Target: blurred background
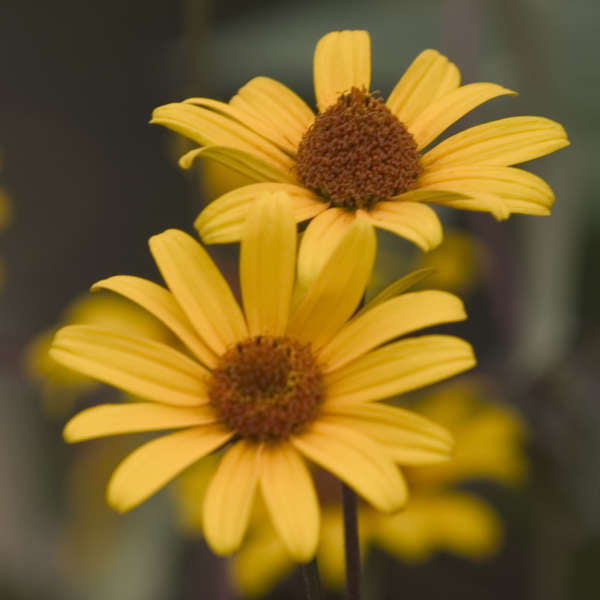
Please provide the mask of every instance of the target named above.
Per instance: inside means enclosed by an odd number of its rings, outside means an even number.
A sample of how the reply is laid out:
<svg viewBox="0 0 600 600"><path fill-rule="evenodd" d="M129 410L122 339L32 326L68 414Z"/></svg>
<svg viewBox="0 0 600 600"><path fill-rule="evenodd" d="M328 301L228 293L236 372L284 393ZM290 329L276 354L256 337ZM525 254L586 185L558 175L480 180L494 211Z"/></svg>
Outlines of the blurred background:
<svg viewBox="0 0 600 600"><path fill-rule="evenodd" d="M174 484L125 517L114 514L104 505L104 487L111 470L140 439L108 440L68 448L61 439L61 427L78 408L114 397L114 392L47 371L40 334L89 310L71 304L96 281L113 274L135 274L159 280L147 248L148 236L173 226L193 232L193 219L223 179L209 164L187 173L178 169L179 141L167 131L147 124L153 107L193 95L228 100L247 80L259 74L274 77L292 88L313 106L312 53L317 40L335 29L368 29L372 37L373 87L386 96L414 57L425 47L437 48L458 64L465 82L491 81L519 91L519 97L497 99L469 114L451 132L482 121L523 114L543 115L564 124L573 146L525 166L549 181L557 197L551 218L516 216L500 224L487 215L439 211L446 229L446 244L425 259L406 242L380 233L375 286L383 285L416 266L433 266L447 278L424 283L457 291L466 301L470 321L450 329L474 343L480 363L475 374L486 383L475 392L484 403L493 400L519 423L518 443L526 450L527 475L502 478L492 470L465 469L451 484L475 494L492 507L501 531L488 549L466 551L452 543L435 545L421 557L395 555L374 542L365 567L365 599L428 598L557 600L599 598L600 530L600 342L600 206L599 202L600 76L596 67L600 3L590 0L417 0L365 2L265 0L129 0L30 2L0 1L0 258L3 266L0 293L0 424L2 483L0 510L0 599L226 599L244 597L227 575L236 563L215 558L183 516ZM303 599L301 574L289 569L270 586L270 599ZM211 247L215 259L235 278L236 247Z"/></svg>

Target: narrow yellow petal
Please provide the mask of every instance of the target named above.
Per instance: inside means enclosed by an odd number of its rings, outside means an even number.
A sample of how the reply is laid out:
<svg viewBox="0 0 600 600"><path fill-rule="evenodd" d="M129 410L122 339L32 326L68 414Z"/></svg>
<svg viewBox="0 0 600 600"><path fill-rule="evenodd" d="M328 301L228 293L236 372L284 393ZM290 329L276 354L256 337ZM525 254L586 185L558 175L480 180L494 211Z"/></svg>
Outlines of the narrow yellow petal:
<svg viewBox="0 0 600 600"><path fill-rule="evenodd" d="M63 437L67 442L72 443L95 438L126 433L166 430L214 423L217 419L211 406L187 407L177 407L146 403L126 403L124 404L110 404L95 406L82 411L69 420L63 431Z"/></svg>
<svg viewBox="0 0 600 600"><path fill-rule="evenodd" d="M346 233L333 252L328 262L321 270L313 284L301 300L291 316L288 328L289 335L304 343L311 343L313 350L317 350L332 338L356 309L363 295L372 271L376 247L376 238L373 228L366 222L355 220L348 228Z"/></svg>
<svg viewBox="0 0 600 600"><path fill-rule="evenodd" d="M197 157L213 160L257 182L272 182L295 183L296 179L289 168L281 168L252 153L229 146L211 145L191 150L179 158L179 166L184 169L190 169Z"/></svg>
<svg viewBox="0 0 600 600"><path fill-rule="evenodd" d="M214 366L216 362L215 355L198 336L189 320L170 291L159 285L145 279L133 276L114 276L98 282L92 286L92 290L105 289L118 293L141 306L164 323L194 354L202 363L210 367Z"/></svg>
<svg viewBox="0 0 600 600"><path fill-rule="evenodd" d="M491 83L473 83L458 88L450 92L428 105L410 124L410 132L417 144L417 149L420 151L435 139L451 125L476 107L493 98L508 94L515 95L516 93L499 85Z"/></svg>
<svg viewBox="0 0 600 600"><path fill-rule="evenodd" d="M309 430L291 438L292 444L309 459L335 475L345 482L376 508L384 512L392 512L402 507L407 499L407 488L403 477L384 447L367 436L338 422L335 417L327 417L313 423Z"/></svg>
<svg viewBox="0 0 600 600"><path fill-rule="evenodd" d="M124 512L133 508L148 498L166 484L184 469L224 444L234 434L218 425L206 425L177 432L158 438L139 447L121 462L112 475L107 488L107 497L109 504L119 512Z"/></svg>
<svg viewBox="0 0 600 600"><path fill-rule="evenodd" d="M206 540L216 554L225 555L235 551L241 543L247 528L259 478L260 456L257 445L243 441L237 441L224 455L206 492L203 508L203 527Z"/></svg>
<svg viewBox="0 0 600 600"><path fill-rule="evenodd" d="M313 558L316 551L319 533L319 505L312 478L305 463L293 446L286 442L275 445L265 444L261 455L262 467L260 479L261 491L275 528L293 559L299 562L306 562Z"/></svg>
<svg viewBox="0 0 600 600"><path fill-rule="evenodd" d="M150 123L162 125L185 136L203 146L221 146L230 147L256 156L285 171L291 169L294 164L292 158L274 145L242 124L221 113L198 106L182 102L168 104L155 109Z"/></svg>
<svg viewBox="0 0 600 600"><path fill-rule="evenodd" d="M295 273L296 251L296 225L291 206L291 199L283 192L270 193L263 192L249 209L242 236L240 260L240 280L243 304L250 336L265 334L279 336L284 334L288 321Z"/></svg>
<svg viewBox="0 0 600 600"><path fill-rule="evenodd" d="M300 222L313 217L327 209L327 205L306 188L297 185L285 183L257 183L242 187L227 193L213 201L200 213L194 224L204 242L208 244L217 243L228 243L240 240L242 228L250 207L257 197L266 192L284 192L291 200L295 221Z"/></svg>
<svg viewBox="0 0 600 600"><path fill-rule="evenodd" d="M431 48L420 53L411 64L393 90L386 103L391 112L406 126L410 126L416 117L432 103L458 87L460 83L460 74L457 67L444 56Z"/></svg>
<svg viewBox="0 0 600 600"><path fill-rule="evenodd" d="M427 171L420 176L420 185L427 189L443 189L457 192L475 197L479 194L488 194L492 191L494 196L498 197L509 212L539 215L548 215L554 201L554 194L546 182L538 176L518 168L497 166L457 166Z"/></svg>
<svg viewBox="0 0 600 600"><path fill-rule="evenodd" d="M472 347L462 339L445 335L429 335L418 337L408 338L377 349L326 375L325 381L328 397L327 402L333 404L359 403L382 399L431 384L473 367L475 360Z"/></svg>
<svg viewBox="0 0 600 600"><path fill-rule="evenodd" d="M365 304L355 315L355 318L380 304L395 297L400 295L406 291L424 280L428 277L435 273L435 269L426 267L414 270L386 287L374 297Z"/></svg>
<svg viewBox="0 0 600 600"><path fill-rule="evenodd" d="M197 406L208 402L205 380L208 376L208 371L195 361L166 345L149 340L125 336L109 330L83 325L74 325L62 328L56 333L50 353L53 358L63 365L140 397L162 403L184 406Z"/></svg>
<svg viewBox="0 0 600 600"><path fill-rule="evenodd" d="M370 39L368 32L364 31L335 31L327 34L319 40L315 49L314 58L314 83L316 100L319 111L323 112L337 101L338 97L354 87L368 91L370 87L371 71L371 62Z"/></svg>
<svg viewBox="0 0 600 600"><path fill-rule="evenodd" d="M311 285L354 220L354 214L339 208L329 208L310 221L302 236L298 253L297 276L297 294L300 298Z"/></svg>
<svg viewBox="0 0 600 600"><path fill-rule="evenodd" d="M227 283L209 256L199 243L182 231L171 229L149 239L150 248L163 277L183 310L202 338L217 355L223 354L228 347L248 337L246 325L241 311Z"/></svg>
<svg viewBox="0 0 600 600"><path fill-rule="evenodd" d="M303 136L314 120L314 113L303 100L286 86L275 80L265 77L256 77L243 86L230 101L230 105L262 123L262 128L255 128L255 130L273 141L278 140L277 144L290 153L294 154Z"/></svg>
<svg viewBox="0 0 600 600"><path fill-rule="evenodd" d="M447 138L421 157L421 164L428 171L447 167L464 165L509 166L537 158L555 151L569 144L564 128L558 123L542 117L528 116L520 116L501 119L473 127Z"/></svg>
<svg viewBox="0 0 600 600"><path fill-rule="evenodd" d="M385 446L389 453L396 462L403 465L429 465L448 460L452 453L454 445L452 437L449 432L415 413L392 406L375 403L329 407L326 403L323 408L324 414L335 415L336 421L361 432Z"/></svg>
<svg viewBox="0 0 600 600"><path fill-rule="evenodd" d="M457 297L444 291L428 290L404 294L386 301L350 321L340 331L318 354L319 362L323 364L325 372L331 372L380 345L395 338L420 329L443 323L458 321L466 319L466 315L462 301Z"/></svg>
<svg viewBox="0 0 600 600"><path fill-rule="evenodd" d="M441 243L443 236L442 226L436 214L430 207L420 203L400 200L385 202L378 202L371 211L357 210L357 217L371 223L377 227L390 231L414 243L424 251L429 251Z"/></svg>

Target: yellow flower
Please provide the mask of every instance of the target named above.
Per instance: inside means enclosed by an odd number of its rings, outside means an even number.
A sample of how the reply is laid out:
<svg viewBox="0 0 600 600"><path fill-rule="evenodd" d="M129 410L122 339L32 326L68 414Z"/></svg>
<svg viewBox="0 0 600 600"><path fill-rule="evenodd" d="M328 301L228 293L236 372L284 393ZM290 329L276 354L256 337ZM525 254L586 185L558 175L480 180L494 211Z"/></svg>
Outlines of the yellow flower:
<svg viewBox="0 0 600 600"><path fill-rule="evenodd" d="M444 550L473 559L485 558L496 551L502 539L502 524L496 512L486 501L472 493L452 489L452 485L470 478L482 478L512 485L521 481L527 468L523 449L524 427L518 415L504 405L488 402L489 387L476 380L468 379L457 384L445 386L435 393L424 398L417 406L420 413L446 426L455 437L455 453L452 460L438 465L405 469L412 495L404 510L392 515L380 513L363 504L359 505L359 529L363 557L371 546L378 546L404 562L417 563L427 559L437 550ZM232 563L232 578L243 593L251 597L263 596L294 568L294 562L262 514L258 512L254 515L251 533ZM323 503L321 531L317 555L320 572L325 583L332 588L342 588L344 580L344 556L342 512L336 497L332 498L321 485L320 496Z"/></svg>
<svg viewBox="0 0 600 600"><path fill-rule="evenodd" d="M379 511L395 511L406 502L407 490L398 464L426 464L447 458L453 442L445 430L416 414L375 401L449 377L475 365L471 345L447 334L393 339L420 328L466 318L461 301L448 293L435 291L409 293L387 300L351 318L363 295L375 256L375 236L371 227L359 220L350 227L306 294L292 303L296 257L295 223L290 202L283 193L259 198L249 213L241 244L240 277L243 311L204 248L184 232L171 229L150 239L150 248L169 289L138 277L118 276L97 283L95 287L113 290L140 304L166 324L188 349L188 354L166 345L89 326L69 326L57 332L51 353L60 363L150 401L93 407L75 416L65 427L64 436L69 443L118 433L182 429L141 446L121 463L109 481L108 502L120 512L132 509L197 460L221 448L225 451L203 501L204 535L217 554L232 553L242 541L258 487L275 528L291 555L300 562L311 558L316 550L319 528L319 507L305 457L344 480Z"/></svg>
<svg viewBox="0 0 600 600"><path fill-rule="evenodd" d="M48 414L62 416L72 408L75 401L81 396L90 392L98 386L97 381L63 366L52 359L49 354L53 336L58 326L37 335L25 348L25 368L30 378L40 386L44 408ZM75 324L83 324L109 328L162 342L170 342L172 338L170 332L160 321L130 301L114 295L100 293L92 296L81 297L70 304L60 318L60 326Z"/></svg>
<svg viewBox="0 0 600 600"><path fill-rule="evenodd" d="M285 190L292 196L296 222L313 218L306 233L311 243L331 247L356 218L395 233L428 250L440 244L443 230L435 213L426 203L433 203L459 209L491 212L497 219L505 219L512 213L548 215L554 199L551 189L541 178L512 166L555 151L569 144L562 126L546 118L531 116L505 118L474 127L452 136L431 148L432 142L457 120L487 100L514 92L492 83L476 83L460 86L460 75L456 66L435 50L425 50L415 59L384 102L369 91L371 75L370 38L366 31L330 32L317 43L314 58L314 80L317 115L291 90L271 78L257 77L249 82L227 103L205 98L194 98L156 108L151 122L166 126L201 145L180 158L180 165L187 169L198 156L216 160L258 182L224 194L203 210L195 224L205 243L220 243L238 240L247 209L261 191Z"/></svg>

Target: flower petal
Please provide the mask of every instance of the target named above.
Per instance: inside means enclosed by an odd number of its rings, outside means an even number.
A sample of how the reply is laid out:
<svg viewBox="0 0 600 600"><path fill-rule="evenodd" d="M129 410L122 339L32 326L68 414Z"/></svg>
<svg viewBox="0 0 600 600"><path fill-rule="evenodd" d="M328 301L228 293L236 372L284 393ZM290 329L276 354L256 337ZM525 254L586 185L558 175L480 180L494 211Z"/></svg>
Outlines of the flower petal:
<svg viewBox="0 0 600 600"><path fill-rule="evenodd" d="M72 443L100 437L128 433L154 431L187 427L213 423L217 420L214 411L210 406L202 406L186 408L147 403L126 403L124 404L107 404L92 407L82 411L69 420L62 431L65 441Z"/></svg>
<svg viewBox="0 0 600 600"><path fill-rule="evenodd" d="M260 182L280 182L295 183L295 179L290 170L280 168L251 153L231 147L225 146L211 145L193 149L179 158L179 166L184 169L189 169L198 157L214 160L238 172L252 180Z"/></svg>
<svg viewBox="0 0 600 600"><path fill-rule="evenodd" d="M323 112L337 101L338 97L354 87L368 91L370 87L371 71L371 62L370 39L368 32L364 31L336 31L327 34L319 40L315 49L314 60L314 83L316 100L319 111Z"/></svg>
<svg viewBox="0 0 600 600"><path fill-rule="evenodd" d="M437 51L428 49L420 53L406 71L391 93L386 103L391 112L406 126L410 126L416 117L432 103L458 87L460 83L460 73L455 65Z"/></svg>
<svg viewBox="0 0 600 600"><path fill-rule="evenodd" d="M215 553L222 555L229 554L238 548L247 529L259 476L260 459L259 446L243 441L237 441L224 455L207 489L203 507L204 536Z"/></svg>
<svg viewBox="0 0 600 600"><path fill-rule="evenodd" d="M370 300L355 314L355 318L382 303L403 293L435 273L435 269L427 267L414 270L386 287L374 297Z"/></svg>
<svg viewBox="0 0 600 600"><path fill-rule="evenodd" d="M288 328L288 334L301 342L312 344L312 349L316 351L333 337L355 310L361 299L371 274L376 250L376 238L373 228L364 221L355 220L348 228L346 233L333 252L328 262L321 270L313 284L301 300L291 316Z"/></svg>
<svg viewBox="0 0 600 600"><path fill-rule="evenodd" d="M93 378L109 384L146 399L179 406L197 406L208 402L205 381L209 373L200 364L165 344L139 338L128 337L105 329L83 325L74 325L61 328L55 336L50 353L52 357L60 363Z"/></svg>
<svg viewBox="0 0 600 600"><path fill-rule="evenodd" d="M437 169L423 173L420 179L420 185L426 189L441 189L454 191L475 197L479 194L488 194L492 190L494 196L500 198L507 211L527 214L542 215L548 215L554 201L554 195L551 189L545 181L536 175L520 169L511 167L480 166L459 166Z"/></svg>
<svg viewBox="0 0 600 600"><path fill-rule="evenodd" d="M266 192L284 192L291 200L295 221L300 222L310 218L326 210L328 206L315 195L304 187L286 183L257 183L242 187L227 193L213 201L200 213L194 224L204 242L208 244L239 241L243 225L250 207L257 197Z"/></svg>
<svg viewBox="0 0 600 600"><path fill-rule="evenodd" d="M180 305L202 338L217 355L223 354L228 347L247 337L247 328L241 311L227 283L209 256L199 243L182 231L171 229L149 239L150 248L163 277Z"/></svg>
<svg viewBox="0 0 600 600"><path fill-rule="evenodd" d="M214 354L198 336L189 320L170 291L151 281L133 276L114 276L95 283L91 290L106 289L119 294L138 304L165 324L194 354L202 363L210 367L215 366L216 358Z"/></svg>
<svg viewBox="0 0 600 600"><path fill-rule="evenodd" d="M386 512L392 512L402 507L408 498L406 484L399 469L395 465L384 447L367 436L338 422L335 417L318 419L306 432L291 438L292 444L312 461L316 463L345 482L377 509Z"/></svg>
<svg viewBox="0 0 600 600"><path fill-rule="evenodd" d="M447 138L421 157L421 164L427 171L444 167L481 165L492 166L507 166L520 163L537 158L555 151L569 144L564 128L558 123L542 117L528 116L520 116L501 119L473 127Z"/></svg>
<svg viewBox="0 0 600 600"><path fill-rule="evenodd" d="M275 445L265 444L261 455L262 467L260 482L262 493L276 531L294 560L298 562L306 562L313 558L316 551L319 534L319 505L312 478L304 461L292 445L286 442Z"/></svg>
<svg viewBox="0 0 600 600"><path fill-rule="evenodd" d="M318 354L319 362L325 365L324 372L331 372L380 345L402 335L425 327L467 319L462 301L457 297L444 291L428 290L404 294L386 301L350 321L340 331Z"/></svg>
<svg viewBox="0 0 600 600"><path fill-rule="evenodd" d="M240 279L243 304L250 336L265 334L280 336L284 334L288 321L295 273L296 251L296 225L291 206L291 199L282 191L274 193L263 192L255 201L249 210L242 236L240 260Z"/></svg>
<svg viewBox="0 0 600 600"><path fill-rule="evenodd" d="M454 447L454 441L449 432L415 413L397 407L375 403L361 404L363 405L329 407L325 403L323 410L325 414L335 415L336 421L361 432L385 446L390 454L397 463L405 465L429 465L448 460Z"/></svg>
<svg viewBox="0 0 600 600"><path fill-rule="evenodd" d="M297 293L299 299L311 285L354 220L354 214L339 208L329 208L310 221L302 236L298 253L297 276Z"/></svg>
<svg viewBox="0 0 600 600"><path fill-rule="evenodd" d="M327 402L333 404L359 403L382 399L431 384L473 367L475 360L472 347L465 341L456 337L444 335L429 335L415 337L388 344L361 357L333 372L326 374L325 381L328 397Z"/></svg>
<svg viewBox="0 0 600 600"><path fill-rule="evenodd" d="M162 125L185 136L203 146L221 146L233 148L256 156L286 172L294 166L293 159L271 143L245 126L225 115L203 107L181 102L168 104L157 108L153 111L151 123Z"/></svg>
<svg viewBox="0 0 600 600"><path fill-rule="evenodd" d="M417 143L417 147L419 151L429 144L451 125L476 107L493 98L508 94L514 95L517 93L499 85L490 83L473 83L458 88L450 92L428 105L410 124L410 132Z"/></svg>
<svg viewBox="0 0 600 600"><path fill-rule="evenodd" d="M366 221L378 227L392 232L414 243L424 251L429 251L441 243L443 236L442 226L435 212L428 206L415 202L398 200L387 202L378 202L371 211L358 210L356 214L358 218Z"/></svg>
<svg viewBox="0 0 600 600"><path fill-rule="evenodd" d="M303 136L314 120L315 115L305 102L289 88L278 81L265 77L256 77L243 86L228 104L263 123L262 132L271 132L265 136L275 141L275 136L280 140L279 145L290 153L294 154ZM256 132L262 133L257 127Z"/></svg>
<svg viewBox="0 0 600 600"><path fill-rule="evenodd" d="M139 447L122 461L112 475L107 488L107 497L109 504L119 512L125 512L135 507L157 491L188 466L226 443L233 433L219 425L207 425L181 431L157 438Z"/></svg>

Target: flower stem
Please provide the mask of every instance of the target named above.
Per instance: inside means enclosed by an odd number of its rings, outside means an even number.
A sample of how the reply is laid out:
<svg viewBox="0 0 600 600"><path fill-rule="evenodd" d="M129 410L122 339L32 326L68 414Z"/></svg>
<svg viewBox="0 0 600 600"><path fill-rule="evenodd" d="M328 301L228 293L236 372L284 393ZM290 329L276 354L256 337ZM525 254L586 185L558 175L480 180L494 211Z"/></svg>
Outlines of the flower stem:
<svg viewBox="0 0 600 600"><path fill-rule="evenodd" d="M344 483L342 483L342 497L344 528L345 554L346 576L346 600L360 600L360 553L358 531L357 497L354 491Z"/></svg>
<svg viewBox="0 0 600 600"><path fill-rule="evenodd" d="M301 568L304 582L307 600L320 600L320 580L316 558L311 561L303 564Z"/></svg>

